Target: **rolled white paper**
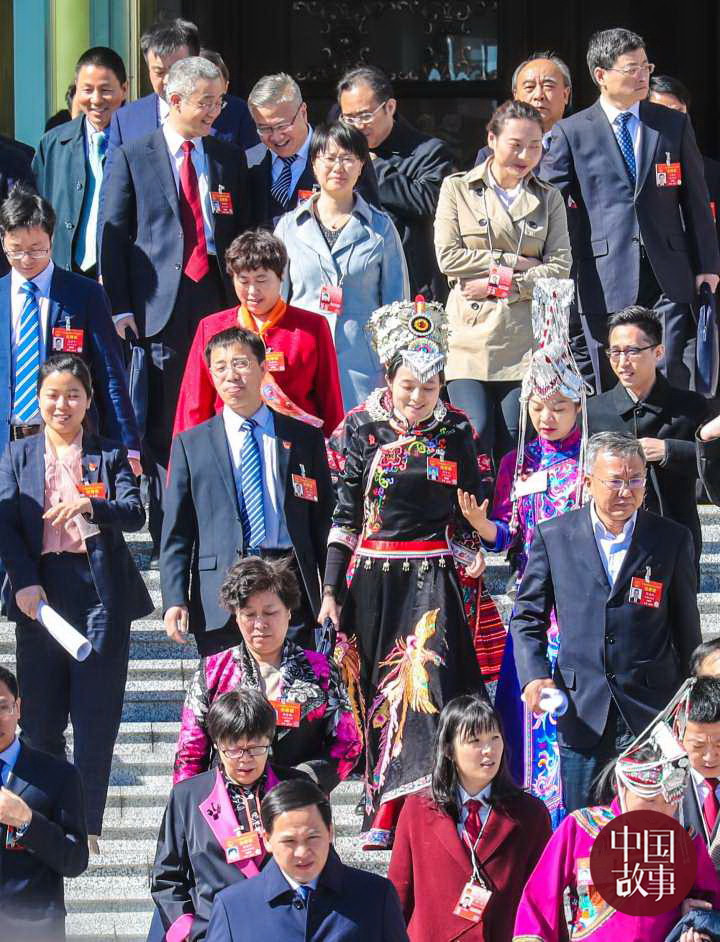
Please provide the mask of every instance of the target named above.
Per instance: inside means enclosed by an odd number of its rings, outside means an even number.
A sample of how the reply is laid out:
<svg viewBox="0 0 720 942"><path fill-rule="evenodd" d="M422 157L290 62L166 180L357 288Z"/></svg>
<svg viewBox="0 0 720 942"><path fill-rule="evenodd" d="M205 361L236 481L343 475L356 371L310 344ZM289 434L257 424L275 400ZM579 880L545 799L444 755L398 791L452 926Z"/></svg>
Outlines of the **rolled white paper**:
<svg viewBox="0 0 720 942"><path fill-rule="evenodd" d="M92 649L90 642L83 636L48 604L41 601L38 607L36 618L58 642L75 660L82 662L88 657Z"/></svg>
<svg viewBox="0 0 720 942"><path fill-rule="evenodd" d="M546 687L541 689L541 694L539 702L540 707L543 711L561 716L567 711L568 705L568 700L567 696L563 691L555 688Z"/></svg>

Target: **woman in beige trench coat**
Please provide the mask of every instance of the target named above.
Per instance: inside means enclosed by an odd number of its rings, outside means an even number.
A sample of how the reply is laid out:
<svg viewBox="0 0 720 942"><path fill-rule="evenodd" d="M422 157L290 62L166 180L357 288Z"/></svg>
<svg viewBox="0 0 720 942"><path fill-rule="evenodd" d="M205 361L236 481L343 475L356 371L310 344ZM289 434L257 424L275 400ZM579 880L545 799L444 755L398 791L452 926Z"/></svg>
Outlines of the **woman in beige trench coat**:
<svg viewBox="0 0 720 942"><path fill-rule="evenodd" d="M492 156L469 172L450 175L442 183L435 220L435 246L440 269L447 276L451 290L447 306L451 332L446 374L450 402L465 411L481 439L482 450L497 460L514 446L518 427L520 385L532 353L531 298L536 280L547 277L565 277L570 273L571 257L565 206L558 190L533 176L542 153L542 122L540 113L530 104L509 100L496 110L487 126ZM500 281L494 297L492 281Z"/></svg>

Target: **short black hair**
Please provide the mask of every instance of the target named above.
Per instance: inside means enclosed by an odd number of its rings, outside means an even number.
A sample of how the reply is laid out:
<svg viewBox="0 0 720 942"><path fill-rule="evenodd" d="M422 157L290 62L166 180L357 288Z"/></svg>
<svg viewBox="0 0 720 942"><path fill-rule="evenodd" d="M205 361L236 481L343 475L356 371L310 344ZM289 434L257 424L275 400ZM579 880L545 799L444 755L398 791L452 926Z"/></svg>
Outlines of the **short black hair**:
<svg viewBox="0 0 720 942"><path fill-rule="evenodd" d="M65 94L65 101L67 106L67 110L71 113L74 98L76 93L76 85L73 81L68 87Z"/></svg>
<svg viewBox="0 0 720 942"><path fill-rule="evenodd" d="M0 665L0 683L5 684L14 699L18 699L19 693L19 686L15 675L8 669Z"/></svg>
<svg viewBox="0 0 720 942"><path fill-rule="evenodd" d="M635 326L642 330L653 345L660 345L663 341L662 322L654 311L639 305L632 305L613 314L608 321L608 341L613 329L623 326Z"/></svg>
<svg viewBox="0 0 720 942"><path fill-rule="evenodd" d="M696 681L689 694L689 698L687 718L689 722L700 723L720 723L720 678L712 677L700 677Z"/></svg>
<svg viewBox="0 0 720 942"><path fill-rule="evenodd" d="M499 136L507 123L514 119L532 121L538 125L542 134L543 128L542 115L532 104L516 99L509 99L496 108L486 126L487 132Z"/></svg>
<svg viewBox="0 0 720 942"><path fill-rule="evenodd" d="M127 77L126 69L123 60L119 54L111 48L102 46L96 46L85 51L78 60L75 67L75 75L76 81L80 70L85 66L96 66L106 68L113 72L121 85L126 83Z"/></svg>
<svg viewBox="0 0 720 942"><path fill-rule="evenodd" d="M358 129L348 126L341 121L337 121L329 124L321 124L314 129L309 150L309 158L312 163L319 156L324 154L329 143L334 143L337 147L354 155L365 165L369 159L369 149L367 139Z"/></svg>
<svg viewBox="0 0 720 942"><path fill-rule="evenodd" d="M201 48L199 52L199 56L215 64L220 70L225 81L228 82L230 77L228 68L223 58L220 53L214 50L203 48Z"/></svg>
<svg viewBox="0 0 720 942"><path fill-rule="evenodd" d="M283 242L271 232L265 229L259 229L246 231L235 238L227 249L225 255L226 271L230 276L238 275L242 272L261 269L271 270L282 279L288 258L287 251Z"/></svg>
<svg viewBox="0 0 720 942"><path fill-rule="evenodd" d="M238 344L247 346L255 357L258 363L262 363L266 356L266 348L259 334L246 328L240 327L231 327L213 335L206 345L204 353L206 364L210 366L212 352L216 349Z"/></svg>
<svg viewBox="0 0 720 942"><path fill-rule="evenodd" d="M646 48L643 38L636 33L623 28L613 28L605 30L596 31L590 38L586 59L592 80L597 85L594 73L595 68L611 69L619 57L627 53Z"/></svg>
<svg viewBox="0 0 720 942"><path fill-rule="evenodd" d="M74 354L63 354L54 355L45 360L39 368L37 386L39 392L46 378L53 372L69 372L81 383L89 399L93 398L93 391L91 373L86 363L81 357Z"/></svg>
<svg viewBox="0 0 720 942"><path fill-rule="evenodd" d="M56 220L56 216L53 208L50 203L25 184L19 181L12 188L7 198L0 207L0 233L3 237L14 230L40 227L52 238Z"/></svg>
<svg viewBox="0 0 720 942"><path fill-rule="evenodd" d="M240 687L224 693L214 700L207 714L205 722L207 733L213 743L217 745L221 743L233 743L243 738L247 740L266 737L271 743L275 735L276 725L276 713L270 704L260 691L249 687Z"/></svg>
<svg viewBox="0 0 720 942"><path fill-rule="evenodd" d="M198 29L196 25L190 21L179 18L168 20L160 20L156 22L141 36L140 45L143 56L147 60L148 53L152 50L159 56L164 57L174 52L183 46L187 46L190 56L198 56L200 49L200 42Z"/></svg>
<svg viewBox="0 0 720 942"><path fill-rule="evenodd" d="M249 556L240 560L229 568L220 589L220 603L230 611L245 607L252 595L261 592L271 592L277 595L286 608L291 610L299 608L301 600L300 590L291 557L269 560L254 556Z"/></svg>
<svg viewBox="0 0 720 942"><path fill-rule="evenodd" d="M388 99L396 97L390 80L386 74L376 66L367 65L354 68L344 74L337 84L337 94L338 102L342 93L350 90L358 84L367 84L371 89L378 103L385 103Z"/></svg>
<svg viewBox="0 0 720 942"><path fill-rule="evenodd" d="M720 636L703 642L696 647L692 653L690 661L690 673L694 676L700 676L698 672L704 659L712 655L720 653Z"/></svg>
<svg viewBox="0 0 720 942"><path fill-rule="evenodd" d="M653 75L650 79L650 93L655 92L661 94L668 94L672 95L685 105L687 109L690 109L692 99L691 94L687 87L679 79L666 75Z"/></svg>
<svg viewBox="0 0 720 942"><path fill-rule="evenodd" d="M266 833L271 834L277 817L281 814L314 805L318 808L323 821L329 830L332 825L332 811L329 799L321 789L313 782L308 779L298 778L281 782L266 795L262 802L261 809L261 816Z"/></svg>

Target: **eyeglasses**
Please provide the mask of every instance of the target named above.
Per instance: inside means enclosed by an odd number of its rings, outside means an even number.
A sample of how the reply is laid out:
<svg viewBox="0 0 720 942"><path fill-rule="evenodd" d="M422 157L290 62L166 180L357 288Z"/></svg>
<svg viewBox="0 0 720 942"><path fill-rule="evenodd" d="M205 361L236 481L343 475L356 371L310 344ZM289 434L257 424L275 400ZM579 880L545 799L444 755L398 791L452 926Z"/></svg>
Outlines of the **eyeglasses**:
<svg viewBox="0 0 720 942"><path fill-rule="evenodd" d="M33 260L39 260L47 257L50 253L52 249L48 248L43 250L23 251L12 252L8 250L3 246L6 256L9 261L21 261L26 256Z"/></svg>
<svg viewBox="0 0 720 942"><path fill-rule="evenodd" d="M250 372L252 368L252 363L250 359L245 357L233 358L229 363L221 363L210 367L211 374L221 378L231 372L234 373L244 374Z"/></svg>
<svg viewBox="0 0 720 942"><path fill-rule="evenodd" d="M221 111L225 105L224 95L219 97L220 98L208 99L201 101L197 101L190 98L187 99L194 107L203 112L208 113L216 110Z"/></svg>
<svg viewBox="0 0 720 942"><path fill-rule="evenodd" d="M659 344L651 344L641 347L632 346L622 349L612 347L606 350L606 354L611 362L618 362L623 355L633 360L638 358L642 352L657 347Z"/></svg>
<svg viewBox="0 0 720 942"><path fill-rule="evenodd" d="M257 134L261 137L268 137L276 133L283 133L289 130L295 122L301 108L302 108L303 103L302 100L293 116L289 121L283 121L273 125L256 125Z"/></svg>
<svg viewBox="0 0 720 942"><path fill-rule="evenodd" d="M624 479L616 478L608 480L601 479L593 475L589 475L601 483L610 490L615 492L619 492L624 488L628 488L631 490L638 490L644 488L646 483L646 476Z"/></svg>
<svg viewBox="0 0 720 942"><path fill-rule="evenodd" d="M0 718L10 716L15 710L17 701L13 701L13 704L6 702L0 702Z"/></svg>
<svg viewBox="0 0 720 942"><path fill-rule="evenodd" d="M387 103L386 99L372 111L353 115L349 115L341 114L341 120L345 123L354 127L358 127L365 126L371 123L378 111L384 107Z"/></svg>
<svg viewBox="0 0 720 942"><path fill-rule="evenodd" d="M635 78L642 74L651 75L655 69L655 63L646 63L641 65L631 65L620 69L616 68L610 68L605 71L615 71L626 76Z"/></svg>
<svg viewBox="0 0 720 942"><path fill-rule="evenodd" d="M226 758L232 760L238 760L247 755L253 758L259 758L267 753L271 747L270 743L265 745L252 746L245 748L240 748L232 750L225 749L218 747L220 753Z"/></svg>
<svg viewBox="0 0 720 942"><path fill-rule="evenodd" d="M343 170L349 170L357 163L358 158L352 155L318 155L317 159L320 161L329 169L333 168L335 165L339 165Z"/></svg>
<svg viewBox="0 0 720 942"><path fill-rule="evenodd" d="M247 626L253 626L256 622L265 623L273 619L282 614L282 609L264 614L257 614L246 613L241 610L236 610L236 619Z"/></svg>

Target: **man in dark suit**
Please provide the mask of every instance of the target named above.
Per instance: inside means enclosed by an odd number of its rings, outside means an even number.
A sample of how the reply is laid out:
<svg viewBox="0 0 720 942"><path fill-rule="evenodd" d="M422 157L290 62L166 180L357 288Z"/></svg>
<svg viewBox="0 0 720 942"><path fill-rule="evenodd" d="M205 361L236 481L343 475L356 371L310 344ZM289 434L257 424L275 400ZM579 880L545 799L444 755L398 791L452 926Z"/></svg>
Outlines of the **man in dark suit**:
<svg viewBox="0 0 720 942"><path fill-rule="evenodd" d="M0 311L5 327L0 333L0 454L9 440L25 437L41 429L39 410L30 415L21 403L16 402L16 365L23 332L23 312L28 304L28 288L35 286L32 291L34 320L39 332L39 361L57 352L76 352L86 360L91 371L95 393L93 408L100 433L125 444L135 471L139 474L139 435L127 388L118 339L113 329L107 297L102 287L89 279L55 266L50 257L56 215L49 203L33 192L18 186L0 208L0 235L12 266L12 272L0 280ZM32 327L32 316L26 326Z"/></svg>
<svg viewBox="0 0 720 942"><path fill-rule="evenodd" d="M332 814L329 800L314 783L299 779L280 783L262 801L262 818L265 829L265 845L274 857L256 877L222 891L215 898L206 937L207 942L254 942L258 939L281 939L285 942L351 942L361 939L376 942L407 942L408 938L396 890L386 878L344 865L332 847L333 835Z"/></svg>
<svg viewBox="0 0 720 942"><path fill-rule="evenodd" d="M701 638L696 592L697 582L691 534L685 527L640 509L644 497L646 465L641 445L627 433L605 432L593 436L588 445L586 484L592 500L584 507L540 524L536 531L510 623L519 682L529 709L539 714L543 689L559 687L569 699L568 711L557 718L563 798L568 811L592 804L591 784L604 765L622 751L669 701L689 672L690 656ZM547 632L554 607L563 644L552 676L547 657Z"/></svg>
<svg viewBox="0 0 720 942"><path fill-rule="evenodd" d="M269 557L293 555L304 597L302 611L294 614L290 636L305 648L314 646L311 634L320 605L320 583L324 570L333 498L322 431L264 406L261 391L266 349L257 335L242 328L230 328L212 337L206 349L206 360L217 392L225 404L222 413L174 438L164 520L160 566L165 625L168 636L179 642L186 641L188 628L195 636L202 655L224 650L238 640L234 619L220 606L219 591L228 568L241 556L253 554Z"/></svg>
<svg viewBox="0 0 720 942"><path fill-rule="evenodd" d="M307 110L300 88L291 76L284 73L263 76L255 85L248 96L248 103L261 143L247 151L252 212L254 224L273 229L280 216L296 207L298 203L308 198L318 186L309 157L312 129L308 123ZM356 189L367 202L377 207L381 205L374 171L370 165L364 167Z"/></svg>
<svg viewBox="0 0 720 942"><path fill-rule="evenodd" d="M70 763L30 748L17 737L17 728L21 714L21 702L16 677L8 670L0 665L0 936L4 939L26 939L32 942L65 942L64 878L78 877L88 866L88 846L82 786L79 773Z"/></svg>
<svg viewBox="0 0 720 942"><path fill-rule="evenodd" d="M709 417L709 401L698 393L672 387L658 368L663 356L662 325L655 312L634 305L611 316L609 320L608 358L612 369L619 381L613 389L589 399L587 403L589 432L626 431L639 439L649 465L649 483L644 508L688 527L693 535L696 563L698 567L702 545L702 535L695 494L695 485L698 475L695 444L695 429Z"/></svg>
<svg viewBox="0 0 720 942"><path fill-rule="evenodd" d="M442 179L455 170L453 158L444 142L420 132L397 112L397 102L391 82L381 70L373 66L362 66L345 74L338 83L337 94L343 122L360 130L367 139L378 185L381 208L391 216L401 237L409 270L411 297L419 293L427 299L446 299L448 290L446 280L439 271L433 241L433 224Z"/></svg>
<svg viewBox="0 0 720 942"><path fill-rule="evenodd" d="M167 81L170 112L164 126L143 139L121 146L105 178L105 196L100 225L100 255L103 284L109 295L118 333L123 336L127 328L145 341L149 363L145 470L151 479L149 527L153 540L153 555L157 558L162 516L162 484L166 472L176 404L185 361L198 324L202 317L236 302L232 284L224 269L224 254L232 239L247 227L248 215L245 159L242 150L208 135L222 104L223 81L219 68L205 59L193 56L174 63Z"/></svg>
<svg viewBox="0 0 720 942"><path fill-rule="evenodd" d="M549 146L552 128L563 116L571 100L572 94L571 74L568 66L561 58L550 51L534 53L517 67L513 73L511 86L513 98L531 104L540 112L543 122L543 152L540 163L535 171L538 176ZM478 151L475 162L476 166L484 162L492 151L487 144Z"/></svg>
<svg viewBox="0 0 720 942"><path fill-rule="evenodd" d="M16 181L34 186L34 180L31 166L34 150L26 145L0 134L0 204L5 201ZM4 276L11 269L3 251L0 251L0 277Z"/></svg>
<svg viewBox="0 0 720 942"><path fill-rule="evenodd" d="M689 694L682 744L689 756L691 767L691 779L680 806L679 820L684 826L692 826L696 833L703 835L709 848L716 843L720 829L720 720L720 678L705 676L697 679Z"/></svg>
<svg viewBox="0 0 720 942"><path fill-rule="evenodd" d="M127 77L123 61L113 49L95 46L82 54L75 67L76 92L82 115L48 132L42 137L33 162L33 171L38 192L54 207L57 221L52 254L56 265L97 277L97 231L99 199L103 176L109 125L113 115L124 101L127 94Z"/></svg>
<svg viewBox="0 0 720 942"><path fill-rule="evenodd" d="M664 373L673 386L689 388L691 375L683 361L688 346L692 344L695 330L691 307L701 283L706 281L713 292L717 288L720 257L701 160L691 124L685 115L645 101L653 65L648 62L642 37L623 29L610 29L592 35L586 60L601 96L593 106L558 122L553 129L550 147L540 175L561 190L567 206L579 317L571 327L577 363L598 392L612 387L614 379L602 351L607 333L607 316L635 303L655 309L663 321L665 345Z"/></svg>

